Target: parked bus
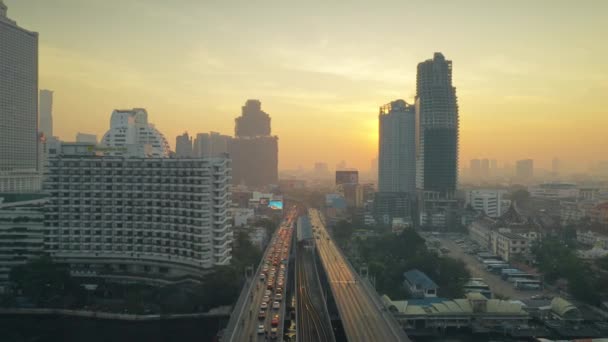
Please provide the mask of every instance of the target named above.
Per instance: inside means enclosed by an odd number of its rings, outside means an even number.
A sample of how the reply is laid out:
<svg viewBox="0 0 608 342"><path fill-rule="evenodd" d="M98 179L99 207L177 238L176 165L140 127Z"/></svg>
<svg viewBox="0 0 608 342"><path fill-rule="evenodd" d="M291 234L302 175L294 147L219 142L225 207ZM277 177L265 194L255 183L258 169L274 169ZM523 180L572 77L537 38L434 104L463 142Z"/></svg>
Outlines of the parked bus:
<svg viewBox="0 0 608 342"><path fill-rule="evenodd" d="M486 269L491 272L496 273L500 273L502 269L506 269L506 268L510 267L510 265L506 263L498 263L496 264L490 264L486 265Z"/></svg>
<svg viewBox="0 0 608 342"><path fill-rule="evenodd" d="M501 277L506 280L508 275L514 273L524 273L520 270L515 268L507 268L501 270Z"/></svg>
<svg viewBox="0 0 608 342"><path fill-rule="evenodd" d="M534 280L538 280L538 276L537 275L525 273L521 272L522 273L512 273L507 275L507 279L506 280L512 283L515 283L516 280L523 279Z"/></svg>
<svg viewBox="0 0 608 342"><path fill-rule="evenodd" d="M542 289L542 283L540 280L534 279L530 279L516 278L514 284L515 284L515 288L523 290L538 290Z"/></svg>

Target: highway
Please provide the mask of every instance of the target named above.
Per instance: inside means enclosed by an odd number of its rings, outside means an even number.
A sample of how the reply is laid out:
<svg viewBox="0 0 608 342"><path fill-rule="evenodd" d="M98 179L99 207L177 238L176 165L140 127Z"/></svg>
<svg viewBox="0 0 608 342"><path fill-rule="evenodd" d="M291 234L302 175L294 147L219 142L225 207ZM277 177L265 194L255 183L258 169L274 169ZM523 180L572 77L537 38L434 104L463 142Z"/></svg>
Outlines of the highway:
<svg viewBox="0 0 608 342"><path fill-rule="evenodd" d="M297 342L334 342L335 340L328 312L325 303L324 298L314 262L314 253L312 245L306 245L303 243L297 245L296 256L296 267L297 311Z"/></svg>
<svg viewBox="0 0 608 342"><path fill-rule="evenodd" d="M251 342L276 341L281 341L283 334L283 325L286 308L286 293L288 260L291 249L294 221L297 214L296 210L291 210L273 236L265 252L262 260L253 279L255 283L251 288L246 302L242 308L242 312L233 333L228 336L224 341L247 341Z"/></svg>
<svg viewBox="0 0 608 342"><path fill-rule="evenodd" d="M323 218L318 210L310 209L309 214L312 225L315 231L315 242L335 300L343 325L345 333L349 342L386 341L409 341L405 333L394 319L384 308L378 298L372 298L378 294L371 292L352 269L350 265L333 241L326 230Z"/></svg>

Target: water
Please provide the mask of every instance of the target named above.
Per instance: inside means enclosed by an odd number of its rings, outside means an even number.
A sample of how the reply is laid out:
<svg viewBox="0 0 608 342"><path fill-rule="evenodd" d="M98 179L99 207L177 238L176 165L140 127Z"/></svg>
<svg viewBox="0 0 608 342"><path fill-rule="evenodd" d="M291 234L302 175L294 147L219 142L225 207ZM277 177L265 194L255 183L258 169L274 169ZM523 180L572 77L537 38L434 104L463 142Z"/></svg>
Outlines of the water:
<svg viewBox="0 0 608 342"><path fill-rule="evenodd" d="M0 342L135 342L139 341L152 342L198 342L215 341L214 337L220 326L227 324L226 319L210 318L195 318L155 321L138 322L96 319L50 315L38 316L10 315L1 315L0 320Z"/></svg>

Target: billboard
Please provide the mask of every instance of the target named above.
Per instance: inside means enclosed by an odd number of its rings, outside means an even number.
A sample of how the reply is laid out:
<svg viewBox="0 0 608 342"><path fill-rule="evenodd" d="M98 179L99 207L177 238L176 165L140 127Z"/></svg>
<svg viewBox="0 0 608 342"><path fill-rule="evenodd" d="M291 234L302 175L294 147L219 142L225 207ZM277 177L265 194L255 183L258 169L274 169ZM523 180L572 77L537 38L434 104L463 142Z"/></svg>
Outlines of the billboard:
<svg viewBox="0 0 608 342"><path fill-rule="evenodd" d="M336 171L335 177L335 181L336 185L347 184L358 184L358 171Z"/></svg>
<svg viewBox="0 0 608 342"><path fill-rule="evenodd" d="M268 206L270 209L275 210L282 210L283 208L283 202L280 200L270 200Z"/></svg>

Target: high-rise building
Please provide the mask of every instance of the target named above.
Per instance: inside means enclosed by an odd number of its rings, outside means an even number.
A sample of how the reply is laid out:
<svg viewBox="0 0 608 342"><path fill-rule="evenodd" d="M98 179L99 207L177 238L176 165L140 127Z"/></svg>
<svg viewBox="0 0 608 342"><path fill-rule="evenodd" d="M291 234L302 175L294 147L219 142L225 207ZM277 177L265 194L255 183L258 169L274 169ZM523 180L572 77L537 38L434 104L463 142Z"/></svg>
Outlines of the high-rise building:
<svg viewBox="0 0 608 342"><path fill-rule="evenodd" d="M176 150L175 150L177 158L189 158L193 157L193 144L192 139L186 131L183 134L176 137Z"/></svg>
<svg viewBox="0 0 608 342"><path fill-rule="evenodd" d="M54 259L71 265L73 271L92 276L101 276L105 273L135 274L139 277L174 279L185 276L202 276L211 266L230 264L232 235L228 211L230 204L230 161L227 157L190 159L186 158L153 158L95 157L92 150L81 144L63 144L61 153L50 161L45 188L50 194L50 202L45 213L45 248Z"/></svg>
<svg viewBox="0 0 608 342"><path fill-rule="evenodd" d="M523 159L525 160L520 160L516 162L516 178L519 180L523 181L527 181L532 179L534 174L534 161L531 159Z"/></svg>
<svg viewBox="0 0 608 342"><path fill-rule="evenodd" d="M488 159L485 158L481 160L481 174L483 178L485 178L489 177L490 173L490 163Z"/></svg>
<svg viewBox="0 0 608 342"><path fill-rule="evenodd" d="M249 137L248 138L260 136L270 136L271 132L271 119L268 114L261 110L261 102L258 100L251 99L246 101L246 105L242 107L242 116L235 118L235 136L238 137Z"/></svg>
<svg viewBox="0 0 608 342"><path fill-rule="evenodd" d="M114 110L111 116L110 124L110 128L105 134L102 139L101 144L106 155L115 156L149 157L160 158L170 157L170 147L164 135L154 127L154 125L148 122L148 115L147 110L140 108L125 110Z"/></svg>
<svg viewBox="0 0 608 342"><path fill-rule="evenodd" d="M270 116L261 110L261 104L259 100L248 100L242 108L242 115L235 119L235 138L230 141L229 147L229 153L232 159L233 181L234 184L243 184L249 186L264 186L272 184L278 184L278 137L271 135Z"/></svg>
<svg viewBox="0 0 608 342"><path fill-rule="evenodd" d="M471 160L470 161L470 172L472 177L476 179L478 179L481 175L481 160L477 159L473 159Z"/></svg>
<svg viewBox="0 0 608 342"><path fill-rule="evenodd" d="M457 202L454 197L456 191L458 176L459 117L456 91L452 84L452 62L448 60L440 53L435 53L433 58L418 64L417 73L416 116L416 125L417 147L416 155L418 202L419 224L428 227L445 228L454 224L458 221L457 212Z"/></svg>
<svg viewBox="0 0 608 342"><path fill-rule="evenodd" d="M12 20L7 17L7 6L0 0L0 192L34 192L40 190L40 159L38 125L38 34L21 28Z"/></svg>
<svg viewBox="0 0 608 342"><path fill-rule="evenodd" d="M217 132L211 132L209 133L198 133L194 141L193 148L193 155L196 157L213 157L222 155L228 153L228 148L233 137L227 135L223 135Z"/></svg>
<svg viewBox="0 0 608 342"><path fill-rule="evenodd" d="M559 176L560 172L560 160L556 157L552 159L552 175L555 176Z"/></svg>
<svg viewBox="0 0 608 342"><path fill-rule="evenodd" d="M379 146L378 169L378 188L379 192L406 192L414 195L416 189L416 119L415 107L406 103L404 100L397 100L380 107L379 120Z"/></svg>
<svg viewBox="0 0 608 342"><path fill-rule="evenodd" d="M45 137L53 137L53 91L44 89L39 91L39 130L43 133Z"/></svg>
<svg viewBox="0 0 608 342"><path fill-rule="evenodd" d="M417 124L417 188L421 190L437 192L442 196L452 197L456 189L457 183L458 161L459 119L456 91L452 84L452 62L448 60L440 53L435 53L433 58L418 64L417 77L416 110Z"/></svg>

